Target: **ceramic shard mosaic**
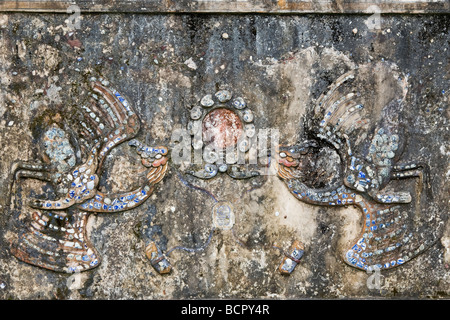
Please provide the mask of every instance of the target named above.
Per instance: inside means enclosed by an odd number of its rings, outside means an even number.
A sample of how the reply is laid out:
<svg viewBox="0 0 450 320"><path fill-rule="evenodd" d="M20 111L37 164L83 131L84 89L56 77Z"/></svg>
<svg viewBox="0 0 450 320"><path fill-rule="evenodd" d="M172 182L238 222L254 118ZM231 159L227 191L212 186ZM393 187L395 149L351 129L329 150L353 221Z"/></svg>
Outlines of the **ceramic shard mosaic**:
<svg viewBox="0 0 450 320"><path fill-rule="evenodd" d="M132 4L117 0L114 14L110 3L90 8L83 2L79 29L60 11L35 14L14 11L9 1L0 8L0 34L0 287L0 299L80 299L160 299L225 298L264 299L372 297L449 297L450 239L448 216L449 142L449 27L444 1L429 5L424 0L402 5L394 0L379 6L391 14L373 15L359 2L345 3L338 14L325 2L317 6L321 13L301 14L312 9L310 1L301 6L290 1L213 2L188 5L188 1L153 3L153 14L145 14L150 2L144 0L140 9L132 9ZM410 14L396 13L408 7L416 10ZM44 2L33 2L37 11Z"/></svg>
<svg viewBox="0 0 450 320"><path fill-rule="evenodd" d="M406 77L386 62L362 66L339 77L319 99L307 118L307 132L314 139L289 147L281 146L278 156L278 173L296 198L309 204L335 206L354 205L360 209L366 223L360 235L345 253L344 261L352 266L365 270L386 269L404 264L434 242L428 239L415 248L411 243L418 232L411 225L411 217L402 205L411 203L412 195L406 191L383 191L392 179L420 178L428 198L432 197L429 180L429 169L426 164L411 162L397 162L404 148L406 136L399 123L407 90ZM147 180L141 188L125 193L109 195L98 190L99 177L105 157L115 146L136 136L140 128L140 121L130 104L116 90L105 87L109 82L92 80L91 106L82 106L86 122L81 122L85 135L94 138L87 160L75 167L75 158L63 130L54 126L43 134L43 142L46 158L55 161L46 164L18 162L12 167L13 185L24 178L35 178L49 181L56 185L61 196L58 200L27 199L26 203L30 208L30 216L25 218L17 240L12 243L12 253L23 261L52 270L72 272L86 270L97 266L100 260L99 254L86 237L85 229L88 213L110 213L133 209L148 198L156 184L162 180L167 170L168 150L165 146L148 147L136 140L129 141L142 159L142 164L149 169L146 175ZM211 179L219 172L225 172L238 161L234 152L223 153L224 148L237 146L238 151L247 152L252 144L249 140L255 133L252 114L242 97L232 98L232 92L222 89L214 95L219 104L216 108L212 95L203 96L199 105L191 109L188 129L192 136L193 150L202 149L206 165L199 171L187 171L199 179ZM307 167L310 158L319 157L321 148L333 148L342 164L336 164L336 184L314 189L306 184L316 172ZM234 225L231 206L225 204L212 208L216 227L229 230ZM153 241L146 249L148 257L159 273L170 273L171 266ZM367 90L379 91L377 76L392 85L391 96L386 96L382 106L364 97ZM280 267L280 272L289 274L294 268L305 249L297 242ZM235 174L236 169L228 173L233 178L250 178L259 172ZM371 71L376 71L377 77L364 79ZM286 265L286 259L295 263L292 267ZM324 172L326 168L316 167L315 171ZM203 145L216 148L204 150Z"/></svg>

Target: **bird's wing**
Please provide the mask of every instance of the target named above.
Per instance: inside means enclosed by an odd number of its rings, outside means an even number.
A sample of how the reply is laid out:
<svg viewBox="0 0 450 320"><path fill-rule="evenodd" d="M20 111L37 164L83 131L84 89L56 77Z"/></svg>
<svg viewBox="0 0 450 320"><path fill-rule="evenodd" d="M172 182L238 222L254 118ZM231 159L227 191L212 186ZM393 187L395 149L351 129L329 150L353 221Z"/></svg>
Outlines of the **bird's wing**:
<svg viewBox="0 0 450 320"><path fill-rule="evenodd" d="M104 80L100 81L92 79L91 85L92 91L90 95L91 97L88 104L81 107L77 116L78 117L80 126L79 135L82 139L87 153L90 157L97 157L98 161L97 173L101 170L101 166L107 154L116 146L136 136L140 128L140 120L132 106L124 96L115 89L110 87L108 82Z"/></svg>
<svg viewBox="0 0 450 320"><path fill-rule="evenodd" d="M309 124L309 130L315 134L315 137L325 141L332 145L341 152L351 153L351 147L349 143L349 137L355 134L360 130L367 130L368 119L367 119L361 97L352 85L355 79L355 71L353 70L339 77L319 98L313 111L313 115Z"/></svg>
<svg viewBox="0 0 450 320"><path fill-rule="evenodd" d="M326 142L334 147L340 155L347 174L344 178L346 186L359 191L364 192L372 188L377 190L388 182L390 173L394 158L398 158L402 150L401 145L403 144L401 118L407 84L405 78L397 72L395 67L386 63L377 63L365 65L342 75L321 95L310 113L310 120L306 122L308 131L316 138Z"/></svg>
<svg viewBox="0 0 450 320"><path fill-rule="evenodd" d="M400 113L407 90L407 79L397 71L395 66L387 63L371 63L345 73L330 85L328 89L318 99L309 115L311 119L307 124L308 130L313 132L317 137L330 143L339 150L343 149L347 155L362 154L372 144L375 131L382 126L386 134L395 134L395 128L399 121ZM382 140L377 143L384 143Z"/></svg>
<svg viewBox="0 0 450 320"><path fill-rule="evenodd" d="M403 264L421 253L432 245L437 240L425 232L422 225L423 221L419 223L419 219L415 214L411 206L399 205L387 205L376 203L365 197L361 197L356 204L363 212L364 227L360 235L350 243L344 254L344 261L348 264L359 269L371 271L376 269L383 270L389 269Z"/></svg>
<svg viewBox="0 0 450 320"><path fill-rule="evenodd" d="M100 258L96 250L88 239L86 232L86 225L88 213L76 210L70 213L66 211L57 211L53 212L36 210L25 217L20 226L16 234L16 238L12 240L11 247L11 251L13 255L24 262L54 271L71 273L84 271L96 267L100 262Z"/></svg>

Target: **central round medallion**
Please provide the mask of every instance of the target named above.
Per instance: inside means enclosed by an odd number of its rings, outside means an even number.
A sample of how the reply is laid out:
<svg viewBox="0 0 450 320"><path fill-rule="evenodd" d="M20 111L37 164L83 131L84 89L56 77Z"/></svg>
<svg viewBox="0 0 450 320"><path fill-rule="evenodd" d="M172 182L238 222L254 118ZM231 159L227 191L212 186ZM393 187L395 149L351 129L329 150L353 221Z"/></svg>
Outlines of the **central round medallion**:
<svg viewBox="0 0 450 320"><path fill-rule="evenodd" d="M203 141L206 145L210 145L217 149L224 149L235 146L243 133L243 125L241 120L235 112L226 108L220 107L209 112L204 118L202 124L202 133Z"/></svg>

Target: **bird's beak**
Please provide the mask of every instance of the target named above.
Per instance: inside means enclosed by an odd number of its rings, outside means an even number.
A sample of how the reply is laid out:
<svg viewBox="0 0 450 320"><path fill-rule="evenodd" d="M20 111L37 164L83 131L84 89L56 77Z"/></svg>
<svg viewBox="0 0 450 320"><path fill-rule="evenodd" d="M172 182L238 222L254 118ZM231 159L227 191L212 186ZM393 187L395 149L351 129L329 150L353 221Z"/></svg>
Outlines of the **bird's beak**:
<svg viewBox="0 0 450 320"><path fill-rule="evenodd" d="M286 167L295 167L299 165L299 161L288 151L280 151L277 156L278 156L278 164L280 164Z"/></svg>
<svg viewBox="0 0 450 320"><path fill-rule="evenodd" d="M280 158L278 161L278 163L287 167L297 167L299 164L298 160L295 159L289 156L288 157Z"/></svg>

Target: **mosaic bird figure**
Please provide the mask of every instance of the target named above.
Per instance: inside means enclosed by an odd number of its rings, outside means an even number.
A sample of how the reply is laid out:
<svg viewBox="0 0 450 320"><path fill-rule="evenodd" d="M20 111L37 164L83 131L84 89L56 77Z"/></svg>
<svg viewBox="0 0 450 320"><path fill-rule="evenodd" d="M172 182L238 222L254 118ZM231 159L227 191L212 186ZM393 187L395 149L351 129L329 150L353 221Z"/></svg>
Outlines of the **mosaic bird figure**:
<svg viewBox="0 0 450 320"><path fill-rule="evenodd" d="M118 91L108 87L109 83L104 80L91 79L92 92L89 106L83 106L79 140L83 146L79 150L86 150L87 156L77 166L73 160L65 155L70 154L70 146L61 142L65 131L56 127L48 130L44 135L44 150L53 157L45 163L29 162L19 162L14 164L11 171L13 183L18 183L20 178L38 179L49 182L54 187L57 200L45 200L29 198L24 209L26 211L17 222L17 237L11 241L11 253L22 261L51 270L63 272L80 272L96 267L101 260L97 251L87 237L86 226L89 215L93 213L111 213L129 210L143 203L151 194L156 184L162 180L167 170L167 147L146 147L134 139L129 142L142 158L142 163L147 169L145 183L135 190L116 194L109 194L99 191L99 181L103 171L103 163L112 149L136 136L140 128L140 120L130 104ZM61 161L63 157L66 161Z"/></svg>
<svg viewBox="0 0 450 320"><path fill-rule="evenodd" d="M421 245L415 245L418 232L412 221L411 214L405 207L413 199L409 191L393 191L387 187L391 180L420 177L429 189L427 164L409 162L405 163L398 161L403 153L407 135L402 126L402 111L405 105L407 83L405 77L398 73L395 67L386 63L379 63L366 65L346 73L329 86L328 90L320 96L313 108L307 111L304 124L304 132L305 140L293 146L280 147L278 161L278 175L297 199L310 204L330 206L344 206L353 205L360 209L363 216L364 226L359 235L348 247L343 258L346 263L361 270L387 269L401 265L423 251L427 243L420 239Z"/></svg>

